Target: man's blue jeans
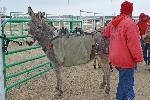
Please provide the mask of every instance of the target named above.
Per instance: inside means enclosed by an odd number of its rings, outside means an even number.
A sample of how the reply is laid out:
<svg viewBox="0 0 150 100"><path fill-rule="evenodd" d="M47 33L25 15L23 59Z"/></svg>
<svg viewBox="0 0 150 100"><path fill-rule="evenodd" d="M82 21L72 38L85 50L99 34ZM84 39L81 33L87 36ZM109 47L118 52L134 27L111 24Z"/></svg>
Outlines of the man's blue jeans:
<svg viewBox="0 0 150 100"><path fill-rule="evenodd" d="M145 48L147 52L146 54L147 56L147 63L150 64L150 44L146 43L146 47Z"/></svg>
<svg viewBox="0 0 150 100"><path fill-rule="evenodd" d="M150 64L150 44L146 43L144 46L144 42L141 38L141 44L143 52L144 57L144 61L148 64Z"/></svg>
<svg viewBox="0 0 150 100"><path fill-rule="evenodd" d="M129 69L125 68L117 68L119 72L119 81L117 89L116 98L116 100L134 100L135 95L134 92L134 68L127 68Z"/></svg>
<svg viewBox="0 0 150 100"><path fill-rule="evenodd" d="M144 46L144 42L141 38L140 42L141 41L142 50L143 52L144 60L147 64L147 49L145 45Z"/></svg>

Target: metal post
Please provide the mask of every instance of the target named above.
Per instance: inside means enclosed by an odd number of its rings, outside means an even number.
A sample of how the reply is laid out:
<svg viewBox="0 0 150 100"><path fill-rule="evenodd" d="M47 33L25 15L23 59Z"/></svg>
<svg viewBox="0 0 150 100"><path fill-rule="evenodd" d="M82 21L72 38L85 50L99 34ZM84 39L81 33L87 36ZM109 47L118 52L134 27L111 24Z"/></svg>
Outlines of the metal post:
<svg viewBox="0 0 150 100"><path fill-rule="evenodd" d="M3 66L3 57L2 46L3 42L2 44L2 38L0 38L0 100L5 100L5 92L4 83L4 79ZM1 25L1 16L0 19L0 36L2 36Z"/></svg>
<svg viewBox="0 0 150 100"><path fill-rule="evenodd" d="M81 23L85 22L84 21L84 19L82 17L82 12L85 12L81 10L80 11L80 19L82 22ZM83 28L83 24L81 24L80 27Z"/></svg>
<svg viewBox="0 0 150 100"><path fill-rule="evenodd" d="M95 25L96 27L95 22L95 14L97 13L94 13L93 25L93 30L95 30Z"/></svg>
<svg viewBox="0 0 150 100"><path fill-rule="evenodd" d="M24 27L23 29L24 23L21 23L21 27L22 35L24 34Z"/></svg>
<svg viewBox="0 0 150 100"><path fill-rule="evenodd" d="M80 9L80 21L81 19L81 13L82 11Z"/></svg>
<svg viewBox="0 0 150 100"><path fill-rule="evenodd" d="M94 29L95 31L96 23L96 14L102 14L100 13L94 13Z"/></svg>
<svg viewBox="0 0 150 100"><path fill-rule="evenodd" d="M80 24L82 29L83 29L83 22L81 20Z"/></svg>
<svg viewBox="0 0 150 100"><path fill-rule="evenodd" d="M94 15L92 20L91 18L92 22L92 27L94 31Z"/></svg>
<svg viewBox="0 0 150 100"><path fill-rule="evenodd" d="M46 14L46 20L48 20L48 15L53 15L51 14Z"/></svg>
<svg viewBox="0 0 150 100"><path fill-rule="evenodd" d="M73 29L73 23L74 22L70 21L70 31L74 30Z"/></svg>
<svg viewBox="0 0 150 100"><path fill-rule="evenodd" d="M22 12L10 12L10 20L12 18L12 14L14 14L17 13L15 14L20 13L24 13ZM10 23L10 35L12 35L12 31L11 22Z"/></svg>
<svg viewBox="0 0 150 100"><path fill-rule="evenodd" d="M10 23L10 35L12 35L12 33L11 22ZM10 18L12 18L11 13L10 11Z"/></svg>
<svg viewBox="0 0 150 100"><path fill-rule="evenodd" d="M47 19L47 13L46 15L46 21Z"/></svg>
<svg viewBox="0 0 150 100"><path fill-rule="evenodd" d="M61 18L59 14L59 30L61 27Z"/></svg>
<svg viewBox="0 0 150 100"><path fill-rule="evenodd" d="M103 28L105 25L105 16L103 16Z"/></svg>
<svg viewBox="0 0 150 100"><path fill-rule="evenodd" d="M23 28L24 24L22 21L21 26L21 32L22 34L21 35L25 34L24 33L24 26ZM22 37L22 42L24 40Z"/></svg>

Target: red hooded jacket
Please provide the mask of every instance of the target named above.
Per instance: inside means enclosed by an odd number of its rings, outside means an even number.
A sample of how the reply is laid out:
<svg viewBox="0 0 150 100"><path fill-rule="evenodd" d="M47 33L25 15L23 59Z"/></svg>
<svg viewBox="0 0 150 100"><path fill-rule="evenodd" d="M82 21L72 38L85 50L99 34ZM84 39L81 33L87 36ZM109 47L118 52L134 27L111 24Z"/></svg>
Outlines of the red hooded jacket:
<svg viewBox="0 0 150 100"><path fill-rule="evenodd" d="M112 64L113 65L122 68L131 68L138 62L139 62L143 61L143 57L142 50L139 37L138 35L139 33L137 25L136 25L130 17L124 14L120 14L122 15L119 15L115 18L105 27L104 28L103 32L103 36L108 38L110 39L109 52L109 59Z"/></svg>
<svg viewBox="0 0 150 100"><path fill-rule="evenodd" d="M144 14L145 13L141 13L139 17L139 22L137 24L139 28L141 38L143 34L144 35L148 27L148 24L146 24L150 21L150 17L149 16Z"/></svg>

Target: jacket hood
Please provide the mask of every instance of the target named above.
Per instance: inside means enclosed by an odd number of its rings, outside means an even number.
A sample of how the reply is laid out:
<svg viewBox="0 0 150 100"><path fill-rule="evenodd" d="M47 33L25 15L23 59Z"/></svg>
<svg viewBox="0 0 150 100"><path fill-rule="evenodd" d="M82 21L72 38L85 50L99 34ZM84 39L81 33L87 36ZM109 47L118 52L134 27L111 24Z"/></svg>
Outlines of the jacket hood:
<svg viewBox="0 0 150 100"><path fill-rule="evenodd" d="M116 16L112 21L112 25L116 27L117 25L118 27L118 24L128 15L124 14L123 14Z"/></svg>

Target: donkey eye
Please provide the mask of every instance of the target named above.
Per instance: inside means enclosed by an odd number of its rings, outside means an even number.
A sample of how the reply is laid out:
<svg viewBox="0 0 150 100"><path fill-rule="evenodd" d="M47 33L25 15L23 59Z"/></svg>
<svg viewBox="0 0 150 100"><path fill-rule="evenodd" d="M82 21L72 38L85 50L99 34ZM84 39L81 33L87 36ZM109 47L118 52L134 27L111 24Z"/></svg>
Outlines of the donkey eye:
<svg viewBox="0 0 150 100"><path fill-rule="evenodd" d="M38 25L37 29L41 29L43 27L39 26Z"/></svg>

